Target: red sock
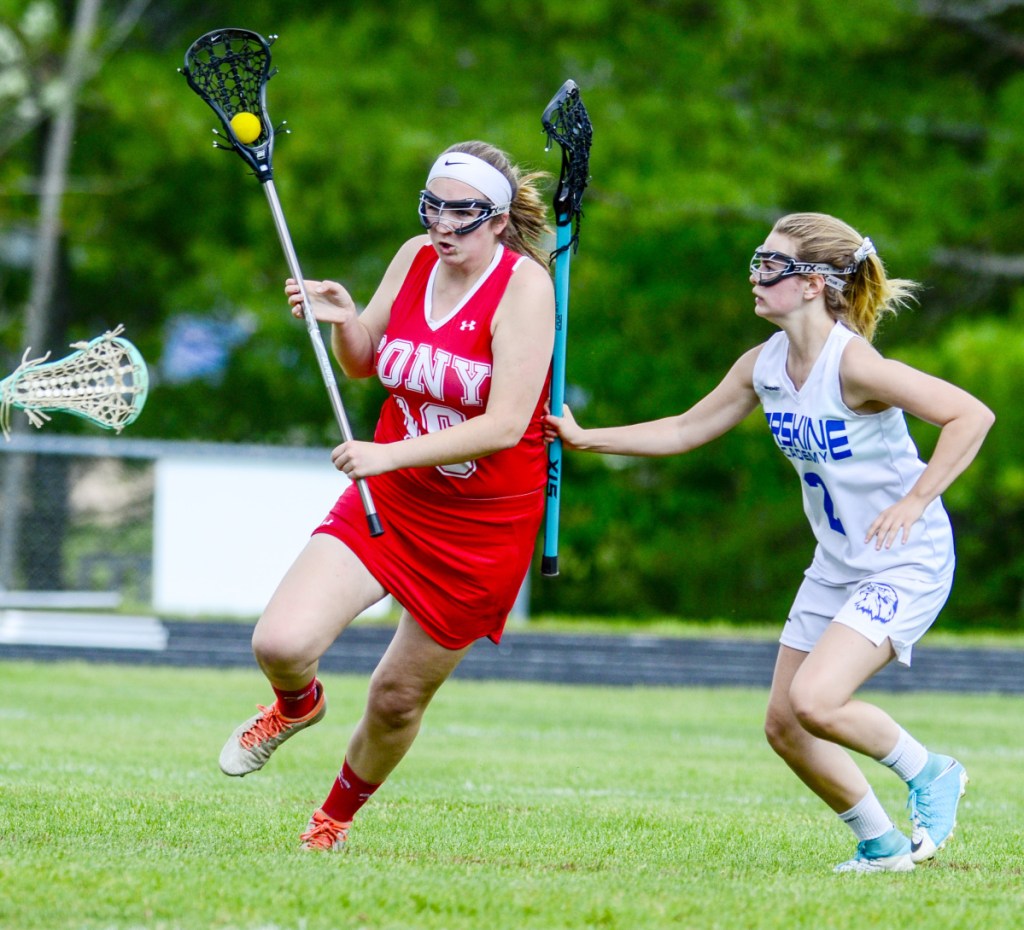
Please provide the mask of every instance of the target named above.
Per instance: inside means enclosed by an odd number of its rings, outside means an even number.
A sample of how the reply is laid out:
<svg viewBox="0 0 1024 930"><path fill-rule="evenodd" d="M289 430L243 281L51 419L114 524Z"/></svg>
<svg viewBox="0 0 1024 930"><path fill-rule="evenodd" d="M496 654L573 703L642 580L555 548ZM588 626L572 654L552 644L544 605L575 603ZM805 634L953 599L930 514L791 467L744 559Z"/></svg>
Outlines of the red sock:
<svg viewBox="0 0 1024 930"><path fill-rule="evenodd" d="M334 783L328 796L321 808L325 814L335 820L343 823L351 821L355 814L380 786L379 784L371 784L364 781L352 771L346 759L340 772Z"/></svg>
<svg viewBox="0 0 1024 930"><path fill-rule="evenodd" d="M311 682L301 689L291 691L279 689L272 685L280 712L285 717L293 720L304 717L311 713L319 698L321 690L319 681L314 677Z"/></svg>

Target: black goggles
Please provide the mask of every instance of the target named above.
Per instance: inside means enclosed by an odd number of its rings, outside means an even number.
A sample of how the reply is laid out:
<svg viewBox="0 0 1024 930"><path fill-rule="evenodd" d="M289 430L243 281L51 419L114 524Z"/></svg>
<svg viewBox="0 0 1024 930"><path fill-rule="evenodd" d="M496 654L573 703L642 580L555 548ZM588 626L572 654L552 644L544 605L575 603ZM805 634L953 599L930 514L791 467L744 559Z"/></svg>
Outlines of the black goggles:
<svg viewBox="0 0 1024 930"><path fill-rule="evenodd" d="M826 284L836 290L842 291L847 284L840 276L852 274L857 268L856 263L841 269L826 263L804 262L780 252L756 250L750 262L750 272L760 286L770 287L787 277L812 274L820 274L824 276Z"/></svg>
<svg viewBox="0 0 1024 930"><path fill-rule="evenodd" d="M508 212L509 206L499 207L487 199L468 199L453 201L444 201L427 190L420 191L418 211L421 224L427 229L443 224L456 235L465 235L477 229L485 222L494 217Z"/></svg>

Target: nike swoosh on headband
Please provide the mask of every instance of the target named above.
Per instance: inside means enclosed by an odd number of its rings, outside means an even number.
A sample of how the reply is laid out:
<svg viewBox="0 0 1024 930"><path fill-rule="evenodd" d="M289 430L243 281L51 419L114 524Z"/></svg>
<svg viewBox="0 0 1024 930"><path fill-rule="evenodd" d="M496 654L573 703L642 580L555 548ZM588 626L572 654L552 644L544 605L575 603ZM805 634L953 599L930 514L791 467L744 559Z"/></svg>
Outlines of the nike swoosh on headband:
<svg viewBox="0 0 1024 930"><path fill-rule="evenodd" d="M498 212L507 212L513 198L512 184L504 174L486 161L469 153L457 152L462 158L452 159L452 153L442 153L436 160L427 177L427 187L434 178L445 177L463 182L479 191L498 208Z"/></svg>

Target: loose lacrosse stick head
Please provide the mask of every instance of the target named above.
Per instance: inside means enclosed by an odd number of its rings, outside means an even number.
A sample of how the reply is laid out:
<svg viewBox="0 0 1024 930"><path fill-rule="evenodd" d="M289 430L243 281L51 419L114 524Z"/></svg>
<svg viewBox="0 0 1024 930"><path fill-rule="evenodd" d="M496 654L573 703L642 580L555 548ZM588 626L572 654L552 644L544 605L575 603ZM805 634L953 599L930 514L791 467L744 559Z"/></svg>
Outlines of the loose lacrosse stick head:
<svg viewBox="0 0 1024 930"><path fill-rule="evenodd" d="M52 412L70 413L103 427L118 432L138 418L144 406L148 392L148 368L138 349L120 335L122 327L89 341L71 344L76 352L58 361L47 362L49 355L29 361L27 349L19 367L0 383L0 427L8 439L11 408L23 409L33 426L41 427Z"/></svg>
<svg viewBox="0 0 1024 930"><path fill-rule="evenodd" d="M547 136L546 150L550 150L553 143L558 143L561 150L561 172L554 199L557 226L565 226L574 222L574 231L571 242L574 252L578 245L583 195L589 180L589 155L593 132L592 126L577 85L570 79L565 82L542 113L542 127Z"/></svg>
<svg viewBox="0 0 1024 930"><path fill-rule="evenodd" d="M220 138L227 138L230 146L214 140L215 147L235 150L253 169L261 183L272 179L272 159L275 131L270 121L266 101L266 84L277 71L271 68L270 46L277 37L272 35L268 40L250 30L227 28L212 31L195 40L186 52L184 67L180 70L190 86L213 110L222 124L223 134L215 129L214 133ZM260 123L258 136L244 140L238 135L239 125L232 123L239 114L249 114L256 117Z"/></svg>

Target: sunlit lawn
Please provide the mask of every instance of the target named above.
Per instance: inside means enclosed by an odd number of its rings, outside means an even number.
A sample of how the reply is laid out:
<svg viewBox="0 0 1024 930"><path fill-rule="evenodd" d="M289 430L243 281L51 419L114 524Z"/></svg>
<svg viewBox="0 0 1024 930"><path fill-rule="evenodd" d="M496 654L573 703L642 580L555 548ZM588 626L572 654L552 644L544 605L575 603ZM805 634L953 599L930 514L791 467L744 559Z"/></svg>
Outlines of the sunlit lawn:
<svg viewBox="0 0 1024 930"><path fill-rule="evenodd" d="M852 837L770 752L760 731L765 692L735 689L618 689L454 680L443 687L409 756L355 822L347 855L296 852L297 836L329 787L365 695L366 678L326 676L331 711L323 724L295 738L258 774L237 781L221 776L215 759L228 732L267 696L259 673L0 661L0 928L43 928L237 928L247 930L334 928L711 928L1018 927L1024 908L1024 791L1024 698L888 693L879 699L923 739L962 758L973 777L955 840L937 861L904 876L835 876L830 867L853 853ZM868 764L880 795L897 822L904 822L905 791L894 775Z"/></svg>

